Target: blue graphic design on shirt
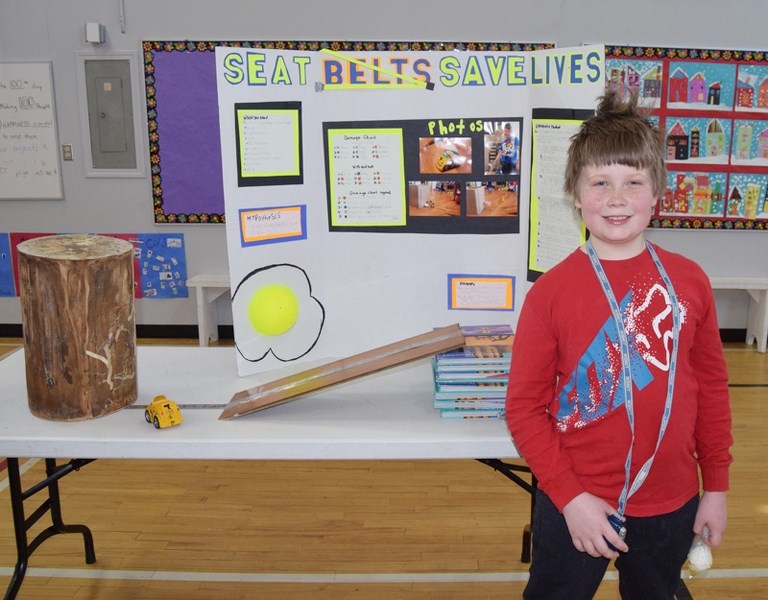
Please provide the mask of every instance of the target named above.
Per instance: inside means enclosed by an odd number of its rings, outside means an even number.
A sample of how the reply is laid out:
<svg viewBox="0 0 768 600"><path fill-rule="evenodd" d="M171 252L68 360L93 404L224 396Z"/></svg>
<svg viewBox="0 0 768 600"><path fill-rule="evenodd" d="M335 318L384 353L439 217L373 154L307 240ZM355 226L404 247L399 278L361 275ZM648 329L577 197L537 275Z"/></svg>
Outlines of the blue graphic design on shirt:
<svg viewBox="0 0 768 600"><path fill-rule="evenodd" d="M501 162L502 165L508 165L514 167L518 160L517 154L518 142L515 136L506 137L499 145L499 149Z"/></svg>
<svg viewBox="0 0 768 600"><path fill-rule="evenodd" d="M619 348L618 332L613 317L609 316L585 351L570 379L562 389L559 400L559 410L556 416L558 428L564 431L583 427L623 405L625 401L624 387L622 383L621 355ZM633 336L629 336L629 348L631 369L634 386L640 391L653 380L653 375L639 352ZM620 303L622 314L626 314L632 298L631 289Z"/></svg>

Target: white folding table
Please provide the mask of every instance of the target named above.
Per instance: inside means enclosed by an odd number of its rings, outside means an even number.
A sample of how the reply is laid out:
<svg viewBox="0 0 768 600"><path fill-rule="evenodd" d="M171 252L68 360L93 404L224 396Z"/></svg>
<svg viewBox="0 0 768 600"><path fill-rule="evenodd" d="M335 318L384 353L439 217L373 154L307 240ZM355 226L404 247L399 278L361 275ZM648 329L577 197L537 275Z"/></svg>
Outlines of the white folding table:
<svg viewBox="0 0 768 600"><path fill-rule="evenodd" d="M33 416L28 407L23 349L0 360L0 380L3 384L0 402L0 456L7 457L18 559L5 599L14 599L23 579L30 554L46 539L60 533L79 533L84 535L86 562L96 561L91 533L84 525L66 525L62 523L57 482L61 477L98 458L133 459L242 460L433 459L475 459L489 465L531 493L535 488L535 480L529 482L516 473L530 474L527 467L503 461L520 457L502 419L442 419L432 405L433 379L428 358L402 365L300 397L292 402L223 422L217 418L234 393L307 368L306 363L247 377L237 377L234 348L141 346L137 350L138 399L134 405L98 419L74 422L51 422ZM160 393L180 404L184 421L180 426L158 430L145 421L143 408ZM25 491L21 488L18 457L45 457L47 478ZM29 542L26 531L48 511L53 525ZM45 489L49 497L28 518L24 512L24 500ZM522 560L529 561L530 525L524 530ZM57 459L67 459L67 463L57 464Z"/></svg>

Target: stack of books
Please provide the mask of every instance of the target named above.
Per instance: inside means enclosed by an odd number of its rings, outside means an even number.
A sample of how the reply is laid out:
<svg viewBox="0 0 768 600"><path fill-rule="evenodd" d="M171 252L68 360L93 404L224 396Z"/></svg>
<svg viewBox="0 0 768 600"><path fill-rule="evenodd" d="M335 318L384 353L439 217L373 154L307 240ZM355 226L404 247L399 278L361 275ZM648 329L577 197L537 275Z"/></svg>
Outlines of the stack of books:
<svg viewBox="0 0 768 600"><path fill-rule="evenodd" d="M488 326L461 326L465 339L465 346L459 349L435 355L432 360L435 384L434 407L439 410L442 418L504 418L505 400L514 333L509 325L490 325Z"/></svg>

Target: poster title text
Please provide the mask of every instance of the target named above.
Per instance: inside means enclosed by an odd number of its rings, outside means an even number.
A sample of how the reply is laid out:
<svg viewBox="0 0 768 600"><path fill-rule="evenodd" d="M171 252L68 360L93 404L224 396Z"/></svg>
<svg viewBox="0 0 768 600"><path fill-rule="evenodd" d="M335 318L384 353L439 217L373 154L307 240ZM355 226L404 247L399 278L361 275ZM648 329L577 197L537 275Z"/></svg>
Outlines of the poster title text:
<svg viewBox="0 0 768 600"><path fill-rule="evenodd" d="M320 55L318 73L311 69L317 53L301 54L274 54L255 51L246 53L232 52L223 58L223 74L225 81L232 85L267 86L305 86L320 83L325 86L364 87L392 87L415 83L439 85L448 88L459 86L513 86L540 85L563 86L597 82L602 79L602 56L595 51L536 54L513 54L451 53L444 56L372 55L347 60L343 57Z"/></svg>

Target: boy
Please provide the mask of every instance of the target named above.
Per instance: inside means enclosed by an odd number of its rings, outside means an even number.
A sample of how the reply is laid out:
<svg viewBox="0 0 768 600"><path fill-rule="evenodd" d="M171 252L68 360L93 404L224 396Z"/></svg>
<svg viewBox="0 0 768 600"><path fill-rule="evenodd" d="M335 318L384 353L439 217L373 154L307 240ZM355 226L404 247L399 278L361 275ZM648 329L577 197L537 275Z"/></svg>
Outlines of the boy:
<svg viewBox="0 0 768 600"><path fill-rule="evenodd" d="M519 169L518 151L519 145L519 140L512 132L512 127L511 123L505 123L504 128L503 140L497 146L497 153L495 158L491 167L491 171L494 172L500 169L502 174L509 174Z"/></svg>
<svg viewBox="0 0 768 600"><path fill-rule="evenodd" d="M626 102L610 90L601 100L598 109L571 140L564 184L591 235L588 242L546 273L531 288L520 314L511 366L506 413L511 436L539 482L533 521L533 557L524 599L592 599L611 559L616 559L622 600L672 600L694 533L704 534L709 545L720 545L726 523L726 499L732 440L727 376L711 287L705 273L692 261L645 242L644 233L654 207L665 190L664 143L656 127L639 113L636 93ZM699 499L699 469L704 491Z"/></svg>

